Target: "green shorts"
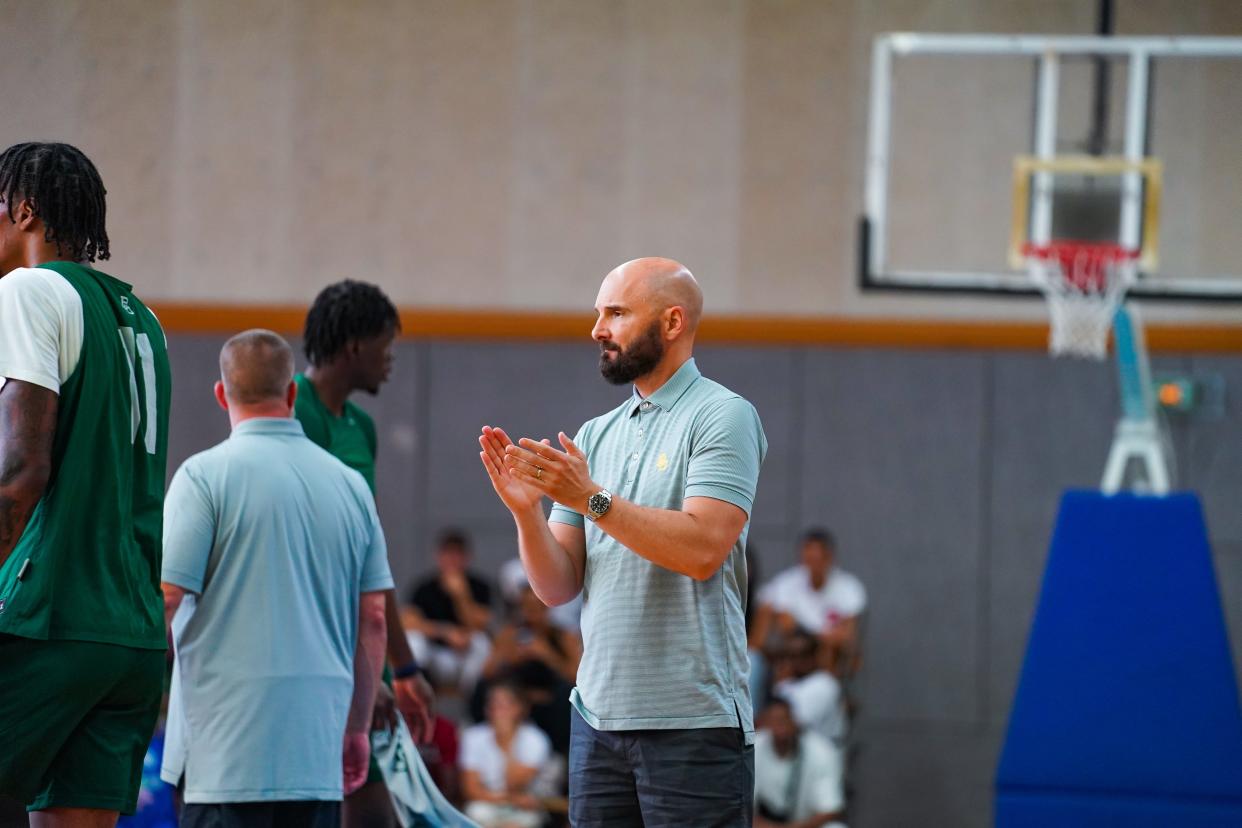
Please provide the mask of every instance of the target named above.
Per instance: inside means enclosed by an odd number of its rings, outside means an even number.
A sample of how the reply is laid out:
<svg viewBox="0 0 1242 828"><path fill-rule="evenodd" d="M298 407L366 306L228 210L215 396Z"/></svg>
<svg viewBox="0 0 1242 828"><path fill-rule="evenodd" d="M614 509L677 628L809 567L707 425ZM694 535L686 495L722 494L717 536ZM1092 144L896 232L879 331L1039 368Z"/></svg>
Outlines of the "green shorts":
<svg viewBox="0 0 1242 828"><path fill-rule="evenodd" d="M133 813L137 805L143 761L160 711L166 661L165 651L80 641L45 641L0 634L0 786L0 793L25 802L30 812L55 807L90 808Z"/></svg>

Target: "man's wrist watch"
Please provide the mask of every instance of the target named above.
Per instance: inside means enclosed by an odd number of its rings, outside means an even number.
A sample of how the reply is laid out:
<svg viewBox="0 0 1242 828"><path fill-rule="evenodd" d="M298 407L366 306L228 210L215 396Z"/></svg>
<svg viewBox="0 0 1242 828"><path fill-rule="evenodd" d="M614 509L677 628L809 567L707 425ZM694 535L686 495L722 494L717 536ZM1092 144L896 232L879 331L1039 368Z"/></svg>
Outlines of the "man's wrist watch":
<svg viewBox="0 0 1242 828"><path fill-rule="evenodd" d="M601 519L609 510L611 506L613 495L606 489L601 489L600 491L590 496L587 502L587 509L584 516L593 521Z"/></svg>

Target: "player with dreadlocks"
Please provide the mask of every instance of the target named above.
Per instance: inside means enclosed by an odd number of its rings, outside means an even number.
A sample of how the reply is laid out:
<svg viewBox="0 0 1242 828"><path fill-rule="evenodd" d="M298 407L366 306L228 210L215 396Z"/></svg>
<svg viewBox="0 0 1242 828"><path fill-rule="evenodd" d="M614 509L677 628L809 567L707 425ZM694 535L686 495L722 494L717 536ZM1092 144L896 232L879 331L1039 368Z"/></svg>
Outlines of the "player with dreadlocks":
<svg viewBox="0 0 1242 828"><path fill-rule="evenodd" d="M346 279L323 289L314 301L306 319L303 346L310 368L294 378L298 388L294 413L309 438L350 467L360 472L374 491L377 444L375 425L367 413L347 398L357 390L376 395L391 371L393 343L401 325L396 309L378 286ZM406 719L416 742L432 737L431 691L413 656L400 621L394 592L388 591L386 602L390 672L386 667L385 680L392 684L392 695L382 691L377 702L377 720L385 717L383 707L394 702ZM394 824L389 795L380 769L373 759L366 785L344 799L343 815L345 828L364 828Z"/></svg>
<svg viewBox="0 0 1242 828"><path fill-rule="evenodd" d="M89 266L111 255L105 225L105 189L95 165L76 147L58 143L21 143L0 152L0 676L0 793L26 802L34 826L109 826L136 807L143 759L159 712L165 667L164 607L159 588L170 374L163 330L130 286Z"/></svg>

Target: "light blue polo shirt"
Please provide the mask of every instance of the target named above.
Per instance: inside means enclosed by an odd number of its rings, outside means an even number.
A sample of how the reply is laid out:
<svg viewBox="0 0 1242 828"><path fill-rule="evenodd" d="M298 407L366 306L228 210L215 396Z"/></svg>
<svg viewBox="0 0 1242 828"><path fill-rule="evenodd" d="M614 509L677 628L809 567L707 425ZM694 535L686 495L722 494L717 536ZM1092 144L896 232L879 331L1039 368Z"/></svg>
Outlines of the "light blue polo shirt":
<svg viewBox="0 0 1242 828"><path fill-rule="evenodd" d="M749 519L723 565L711 578L701 582L653 564L619 543L593 523L586 523L586 561L582 623L584 652L571 702L595 730L678 729L740 727L753 740L753 713L749 694L744 611L747 579L744 553ZM592 479L617 496L642 506L679 511L687 497L708 497L734 504L750 515L767 442L756 410L746 399L702 375L691 358L646 401L636 393L615 410L585 423L574 440L587 456ZM549 520L583 527L582 515L557 503Z"/></svg>
<svg viewBox="0 0 1242 828"><path fill-rule="evenodd" d="M372 496L364 478L309 440L296 420L259 418L239 423L228 440L187 460L175 474L165 501L162 580L189 590L172 623L175 654L162 778L175 785L184 773L186 803L207 803L342 799L342 741L351 698L360 593L392 589L384 539Z"/></svg>

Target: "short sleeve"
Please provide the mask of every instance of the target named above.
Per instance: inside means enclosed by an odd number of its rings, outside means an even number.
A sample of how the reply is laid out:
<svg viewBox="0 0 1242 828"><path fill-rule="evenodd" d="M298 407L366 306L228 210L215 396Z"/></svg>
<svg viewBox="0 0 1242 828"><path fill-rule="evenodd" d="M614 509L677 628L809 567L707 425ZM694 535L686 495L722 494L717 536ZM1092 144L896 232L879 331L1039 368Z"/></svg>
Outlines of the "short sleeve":
<svg viewBox="0 0 1242 828"><path fill-rule="evenodd" d="M842 609L847 615L856 616L860 614L866 609L867 601L866 591L861 581L855 576L851 575L848 580L849 587L845 592L845 599Z"/></svg>
<svg viewBox="0 0 1242 828"><path fill-rule="evenodd" d="M757 413L749 402L739 397L731 397L706 411L695 425L684 497L707 497L731 503L750 515L757 486L760 467L768 445Z"/></svg>
<svg viewBox="0 0 1242 828"><path fill-rule="evenodd" d="M534 725L526 724L521 727L514 757L518 763L524 766L537 768L541 767L548 761L551 751L550 741L545 733Z"/></svg>
<svg viewBox="0 0 1242 828"><path fill-rule="evenodd" d="M585 527L585 519L584 515L570 508L559 503L554 502L548 519L549 523L560 523L580 528ZM588 424L583 425L573 438L573 443L587 455L589 461L590 453L588 433Z"/></svg>
<svg viewBox="0 0 1242 828"><path fill-rule="evenodd" d="M364 593L392 589L394 584L388 563L386 541L374 502L361 475L356 475L358 484L365 490L365 499L369 529L368 546L364 557L359 591Z"/></svg>
<svg viewBox="0 0 1242 828"><path fill-rule="evenodd" d="M215 540L216 516L212 498L207 486L194 466L193 458L176 471L165 498L162 568L161 579L194 593L202 593L209 559Z"/></svg>
<svg viewBox="0 0 1242 828"><path fill-rule="evenodd" d="M62 279L50 271L19 267L0 279L0 377L28 382L58 393L69 371L61 368L76 364L81 347L82 329L80 300L72 287L65 283L65 290L58 290L52 279ZM78 354L62 354L62 348L71 348L75 344ZM68 330L72 321L74 330ZM76 307L69 306L76 301Z"/></svg>
<svg viewBox="0 0 1242 828"><path fill-rule="evenodd" d="M462 736L460 748L460 766L465 770L480 772L485 768L487 760L485 745L487 737L486 726L477 725L467 729Z"/></svg>

